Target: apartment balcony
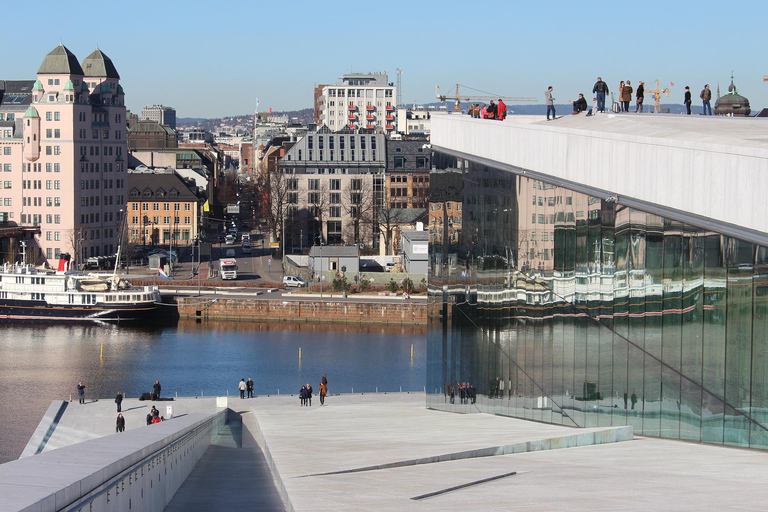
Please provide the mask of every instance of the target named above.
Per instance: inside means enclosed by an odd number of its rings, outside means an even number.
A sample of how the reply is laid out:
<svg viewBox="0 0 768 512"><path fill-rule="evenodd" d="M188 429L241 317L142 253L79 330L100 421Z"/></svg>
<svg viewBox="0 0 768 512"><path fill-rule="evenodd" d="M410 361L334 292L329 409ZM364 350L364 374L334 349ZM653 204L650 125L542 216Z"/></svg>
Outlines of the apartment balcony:
<svg viewBox="0 0 768 512"><path fill-rule="evenodd" d="M391 121L394 119L394 116L390 114L389 114L385 116L386 118L386 120Z"/></svg>
<svg viewBox="0 0 768 512"><path fill-rule="evenodd" d="M388 112L390 112L394 110L394 106L390 105L388 105L385 107Z"/></svg>
<svg viewBox="0 0 768 512"><path fill-rule="evenodd" d="M367 120L373 120L375 116L371 114L368 114L366 117Z"/></svg>
<svg viewBox="0 0 768 512"><path fill-rule="evenodd" d="M375 129L375 125L373 124L367 124L366 127L368 129Z"/></svg>
<svg viewBox="0 0 768 512"><path fill-rule="evenodd" d="M367 105L366 110L369 111L374 111L375 107L372 105Z"/></svg>
<svg viewBox="0 0 768 512"><path fill-rule="evenodd" d="M348 105L348 110L353 111L357 109L358 108L354 105Z"/></svg>
<svg viewBox="0 0 768 512"><path fill-rule="evenodd" d="M348 117L349 120L354 120L358 117L354 114L349 114Z"/></svg>
<svg viewBox="0 0 768 512"><path fill-rule="evenodd" d="M388 130L390 130L394 129L394 126L390 124L388 124L384 127Z"/></svg>
<svg viewBox="0 0 768 512"><path fill-rule="evenodd" d="M349 125L348 123L348 128L352 129L356 129L358 127L355 124L351 123Z"/></svg>

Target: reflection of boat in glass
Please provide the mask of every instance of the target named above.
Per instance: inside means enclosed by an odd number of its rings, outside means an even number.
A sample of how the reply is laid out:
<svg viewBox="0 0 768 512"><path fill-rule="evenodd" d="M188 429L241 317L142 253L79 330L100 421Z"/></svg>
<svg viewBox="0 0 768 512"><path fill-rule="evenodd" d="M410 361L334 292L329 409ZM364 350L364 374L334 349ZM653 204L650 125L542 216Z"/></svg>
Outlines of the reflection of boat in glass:
<svg viewBox="0 0 768 512"><path fill-rule="evenodd" d="M159 289L153 286L133 287L130 282L116 275L103 276L72 271L55 271L39 270L31 266L5 264L0 270L0 321L36 321L59 322L133 321L146 320L157 312L158 304L161 300Z"/></svg>

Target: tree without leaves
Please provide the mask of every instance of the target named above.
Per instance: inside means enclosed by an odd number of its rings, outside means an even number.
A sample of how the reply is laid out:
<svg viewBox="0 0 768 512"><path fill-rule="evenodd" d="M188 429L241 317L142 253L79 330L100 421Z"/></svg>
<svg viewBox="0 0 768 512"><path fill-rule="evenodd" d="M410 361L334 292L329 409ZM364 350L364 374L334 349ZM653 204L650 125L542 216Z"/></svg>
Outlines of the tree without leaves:
<svg viewBox="0 0 768 512"><path fill-rule="evenodd" d="M352 242L356 245L363 243L372 247L374 246L373 233L373 223L374 219L373 194L371 182L360 177L349 181L343 192L342 205L345 214L351 218L351 222L346 225L344 231L344 237L346 241Z"/></svg>
<svg viewBox="0 0 768 512"><path fill-rule="evenodd" d="M385 254L394 254L395 246L399 247L399 243L395 244L393 238L401 223L404 217L404 212L407 210L396 208L390 208L387 207L379 209L378 215L378 231L384 236L385 242Z"/></svg>

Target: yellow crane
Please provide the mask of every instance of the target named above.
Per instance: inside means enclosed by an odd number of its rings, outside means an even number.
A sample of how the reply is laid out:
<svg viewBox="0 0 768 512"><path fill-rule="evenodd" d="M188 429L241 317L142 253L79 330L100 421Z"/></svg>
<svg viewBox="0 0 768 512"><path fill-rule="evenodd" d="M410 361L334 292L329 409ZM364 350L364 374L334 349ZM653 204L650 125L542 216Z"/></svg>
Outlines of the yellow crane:
<svg viewBox="0 0 768 512"><path fill-rule="evenodd" d="M444 102L449 99L454 100L455 104L454 110L459 111L461 108L461 101L472 102L478 101L483 102L487 102L491 100L496 100L501 99L507 102L536 102L538 98L526 97L507 97L499 95L493 95L485 91L481 91L470 87L459 84L456 84L455 89L455 96L452 97L440 94L440 87L436 85L436 98L442 102ZM472 95L460 95L460 87L485 94L484 96Z"/></svg>

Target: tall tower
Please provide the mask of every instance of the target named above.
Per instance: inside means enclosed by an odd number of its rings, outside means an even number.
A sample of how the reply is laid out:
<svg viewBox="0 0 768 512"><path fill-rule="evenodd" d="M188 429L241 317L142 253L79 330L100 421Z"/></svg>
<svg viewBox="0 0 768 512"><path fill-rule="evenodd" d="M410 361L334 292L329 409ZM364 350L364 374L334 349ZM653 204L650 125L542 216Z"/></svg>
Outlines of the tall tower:
<svg viewBox="0 0 768 512"><path fill-rule="evenodd" d="M397 81L396 104L397 108L401 108L403 104L402 101L402 87L401 82L402 72L402 68L397 68Z"/></svg>

